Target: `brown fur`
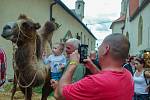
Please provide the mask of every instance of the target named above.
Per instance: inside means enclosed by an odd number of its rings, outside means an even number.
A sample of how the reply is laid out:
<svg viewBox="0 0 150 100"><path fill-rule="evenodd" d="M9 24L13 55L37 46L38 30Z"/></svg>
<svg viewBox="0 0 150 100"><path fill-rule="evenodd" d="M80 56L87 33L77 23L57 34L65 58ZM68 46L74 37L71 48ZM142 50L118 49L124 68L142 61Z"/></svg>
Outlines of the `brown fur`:
<svg viewBox="0 0 150 100"><path fill-rule="evenodd" d="M22 19L26 20L30 19L24 14L20 14L20 17L19 15L18 20Z"/></svg>

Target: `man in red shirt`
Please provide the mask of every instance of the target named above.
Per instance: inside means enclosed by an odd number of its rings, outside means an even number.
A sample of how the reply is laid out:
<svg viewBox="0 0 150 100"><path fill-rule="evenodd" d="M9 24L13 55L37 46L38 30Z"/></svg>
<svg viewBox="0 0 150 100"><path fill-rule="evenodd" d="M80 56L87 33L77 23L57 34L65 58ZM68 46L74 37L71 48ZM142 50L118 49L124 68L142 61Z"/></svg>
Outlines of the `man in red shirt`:
<svg viewBox="0 0 150 100"><path fill-rule="evenodd" d="M77 51L73 52L70 56L70 58L71 62L66 71L60 80L58 84L58 93L56 96L57 99L62 100L132 100L132 97L134 93L133 82L132 77L129 71L122 67L123 64L128 55L129 51L130 44L127 38L121 34L112 34L108 36L104 39L104 40L99 48L99 62L102 69L102 71L99 71L89 59L86 59L86 65L90 70L93 74L86 77L74 83L71 82L72 78L72 76L76 68L76 66L79 62L80 57Z"/></svg>

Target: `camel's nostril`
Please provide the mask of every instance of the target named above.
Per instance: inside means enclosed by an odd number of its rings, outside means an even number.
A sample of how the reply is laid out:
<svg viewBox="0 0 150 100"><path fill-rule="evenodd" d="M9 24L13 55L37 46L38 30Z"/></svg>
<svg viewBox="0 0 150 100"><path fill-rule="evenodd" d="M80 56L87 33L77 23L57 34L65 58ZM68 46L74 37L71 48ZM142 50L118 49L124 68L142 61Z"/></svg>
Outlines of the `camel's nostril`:
<svg viewBox="0 0 150 100"><path fill-rule="evenodd" d="M11 35L11 29L12 29L10 25L5 25L3 28L3 30L1 36L4 38L6 38Z"/></svg>

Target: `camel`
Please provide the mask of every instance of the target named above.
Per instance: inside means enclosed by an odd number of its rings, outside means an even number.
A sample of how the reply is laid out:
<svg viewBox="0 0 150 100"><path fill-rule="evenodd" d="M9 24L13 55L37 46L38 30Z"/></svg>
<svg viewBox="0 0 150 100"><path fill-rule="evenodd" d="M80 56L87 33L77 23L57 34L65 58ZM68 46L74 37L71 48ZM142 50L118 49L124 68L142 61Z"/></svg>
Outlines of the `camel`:
<svg viewBox="0 0 150 100"><path fill-rule="evenodd" d="M15 61L17 69L15 72L15 77L16 75L17 82L21 90L25 96L25 100L31 100L32 96L32 88L38 86L43 85L42 92L42 96L41 100L47 100L48 95L53 91L53 90L50 83L50 79L49 68L48 66L43 64L42 57L42 52L47 50L46 47L46 43L50 43L51 44L53 33L57 28L54 22L47 21L43 27L41 28L39 32L37 31L40 27L40 25L39 23L35 23L32 19L28 18L27 16L22 14L22 15L19 16L17 21L15 22L9 23L4 26L1 36L7 40L9 40L16 44L17 48L15 52ZM13 100L13 96L15 93L15 91L13 91L11 100L12 98ZM16 87L17 86L13 87L16 88Z"/></svg>

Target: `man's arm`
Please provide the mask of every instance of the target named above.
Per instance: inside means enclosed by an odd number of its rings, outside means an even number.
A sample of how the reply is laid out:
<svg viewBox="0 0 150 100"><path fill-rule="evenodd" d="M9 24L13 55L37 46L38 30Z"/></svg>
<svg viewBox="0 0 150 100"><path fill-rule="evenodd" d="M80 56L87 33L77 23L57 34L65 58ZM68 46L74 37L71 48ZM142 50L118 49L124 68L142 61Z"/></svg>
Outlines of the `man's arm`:
<svg viewBox="0 0 150 100"><path fill-rule="evenodd" d="M56 98L61 98L63 100L64 99L62 95L63 93L63 88L64 86L72 83L72 79L73 75L78 63L79 63L79 55L77 51L73 52L70 56L70 62L67 68L67 69L60 80L58 84L58 89L57 87L58 93L56 96Z"/></svg>
<svg viewBox="0 0 150 100"><path fill-rule="evenodd" d="M62 95L63 93L63 88L64 86L72 83L72 77L74 72L76 68L76 65L74 64L72 64L68 66L66 71L63 75L58 84L58 89L57 87L58 93L56 96L57 99L60 98L63 100L64 99Z"/></svg>
<svg viewBox="0 0 150 100"><path fill-rule="evenodd" d="M89 57L83 61L86 62L85 65L90 71L94 74L98 73L100 71L98 67L93 63Z"/></svg>

